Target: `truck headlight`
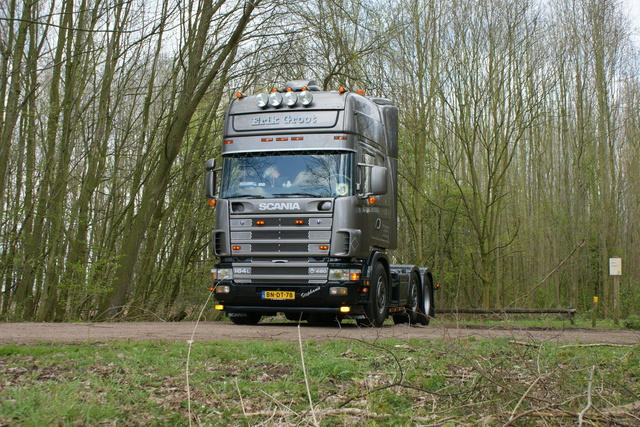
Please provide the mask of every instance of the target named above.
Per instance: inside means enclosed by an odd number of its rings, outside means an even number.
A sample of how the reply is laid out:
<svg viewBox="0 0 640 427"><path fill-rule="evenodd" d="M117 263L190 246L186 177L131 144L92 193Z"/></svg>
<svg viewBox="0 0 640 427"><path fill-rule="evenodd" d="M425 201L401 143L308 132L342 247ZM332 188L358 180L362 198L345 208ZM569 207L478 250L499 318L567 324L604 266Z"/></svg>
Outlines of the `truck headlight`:
<svg viewBox="0 0 640 427"><path fill-rule="evenodd" d="M212 269L211 271L213 275L213 280L215 281L226 280L232 280L233 278L233 270L230 268L220 268L218 269Z"/></svg>
<svg viewBox="0 0 640 427"><path fill-rule="evenodd" d="M217 285L215 289L217 294L226 294L230 293L230 286L228 285Z"/></svg>
<svg viewBox="0 0 640 427"><path fill-rule="evenodd" d="M329 280L336 281L356 281L360 279L361 269L329 269Z"/></svg>
<svg viewBox="0 0 640 427"><path fill-rule="evenodd" d="M348 295L348 288L346 287L331 287L329 290L329 294L332 296L343 296Z"/></svg>

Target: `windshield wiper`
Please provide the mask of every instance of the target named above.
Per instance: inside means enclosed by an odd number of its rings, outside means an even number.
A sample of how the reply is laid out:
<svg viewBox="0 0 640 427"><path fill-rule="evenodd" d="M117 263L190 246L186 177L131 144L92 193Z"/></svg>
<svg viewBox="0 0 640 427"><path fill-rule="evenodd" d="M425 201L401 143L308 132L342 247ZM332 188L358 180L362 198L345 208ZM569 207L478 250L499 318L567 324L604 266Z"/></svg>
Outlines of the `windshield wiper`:
<svg viewBox="0 0 640 427"><path fill-rule="evenodd" d="M297 197L301 196L312 197L322 197L315 194L309 193L274 193L273 196L280 197L292 196Z"/></svg>
<svg viewBox="0 0 640 427"><path fill-rule="evenodd" d="M265 197L261 195L249 194L238 194L236 195L229 196L226 198L249 198L260 199L264 199Z"/></svg>

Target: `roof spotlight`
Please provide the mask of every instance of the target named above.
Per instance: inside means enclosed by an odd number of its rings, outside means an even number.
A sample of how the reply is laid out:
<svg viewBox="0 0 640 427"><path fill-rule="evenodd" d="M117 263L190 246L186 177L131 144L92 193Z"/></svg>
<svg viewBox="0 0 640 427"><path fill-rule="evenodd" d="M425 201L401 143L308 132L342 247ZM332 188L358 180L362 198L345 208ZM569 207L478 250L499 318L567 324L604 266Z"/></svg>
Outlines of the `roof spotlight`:
<svg viewBox="0 0 640 427"><path fill-rule="evenodd" d="M261 108L265 108L268 104L269 100L269 96L264 93L260 93L262 94L258 94L255 98L256 105Z"/></svg>
<svg viewBox="0 0 640 427"><path fill-rule="evenodd" d="M311 104L313 100L313 96L311 92L306 90L301 92L299 97L300 101L303 106L307 106Z"/></svg>
<svg viewBox="0 0 640 427"><path fill-rule="evenodd" d="M298 97L296 93L292 91L289 91L284 94L283 99L284 97L284 102L287 106L292 107L297 103L298 99Z"/></svg>
<svg viewBox="0 0 640 427"><path fill-rule="evenodd" d="M283 101L283 97L281 93L277 92L273 92L268 96L269 100L269 104L273 107L277 107L281 105Z"/></svg>

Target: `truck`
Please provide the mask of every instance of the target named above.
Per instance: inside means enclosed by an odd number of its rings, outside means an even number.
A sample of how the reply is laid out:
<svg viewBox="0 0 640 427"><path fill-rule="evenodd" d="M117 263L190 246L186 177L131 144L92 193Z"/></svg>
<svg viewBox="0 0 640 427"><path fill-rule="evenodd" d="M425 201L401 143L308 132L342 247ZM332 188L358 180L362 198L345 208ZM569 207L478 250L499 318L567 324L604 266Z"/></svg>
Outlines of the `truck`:
<svg viewBox="0 0 640 427"><path fill-rule="evenodd" d="M206 162L205 192L216 212L211 251L218 261L212 270L214 283L210 288L216 299L215 309L224 312L234 324L255 325L265 316L284 314L287 320L322 325L353 318L358 325L381 327L390 315L394 322L426 325L435 314L433 277L430 268L392 264L392 251L397 247L398 161L398 108L388 99L365 96L364 92L344 89L324 91L313 81L295 80L270 92L251 95L238 93L226 110L223 129L220 168L212 158Z"/></svg>

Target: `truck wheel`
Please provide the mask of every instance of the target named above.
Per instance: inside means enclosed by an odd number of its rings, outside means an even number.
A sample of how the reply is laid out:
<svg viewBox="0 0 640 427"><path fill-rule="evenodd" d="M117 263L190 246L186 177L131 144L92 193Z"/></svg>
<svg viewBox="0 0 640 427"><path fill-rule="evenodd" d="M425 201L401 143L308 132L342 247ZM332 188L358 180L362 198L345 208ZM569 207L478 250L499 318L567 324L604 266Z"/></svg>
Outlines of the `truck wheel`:
<svg viewBox="0 0 640 427"><path fill-rule="evenodd" d="M433 314L433 290L432 286L431 281L428 277L425 277L425 282L422 289L421 294L421 298L418 315L417 322L418 323L425 326L429 324L431 315Z"/></svg>
<svg viewBox="0 0 640 427"><path fill-rule="evenodd" d="M381 327L386 319L388 312L388 304L389 300L388 283L386 271L384 267L381 263L377 263L374 268L372 278L370 290L370 301L364 310L366 318L363 322L358 322L359 324L376 327Z"/></svg>
<svg viewBox="0 0 640 427"><path fill-rule="evenodd" d="M261 319L261 314L249 312L250 313L236 313L241 316L236 316L230 317L233 324L240 325L257 325Z"/></svg>
<svg viewBox="0 0 640 427"><path fill-rule="evenodd" d="M419 312L420 308L419 303L419 285L420 281L418 275L413 273L409 282L407 306L405 306L406 310L393 316L394 324L406 324L404 323L414 324L418 323Z"/></svg>

